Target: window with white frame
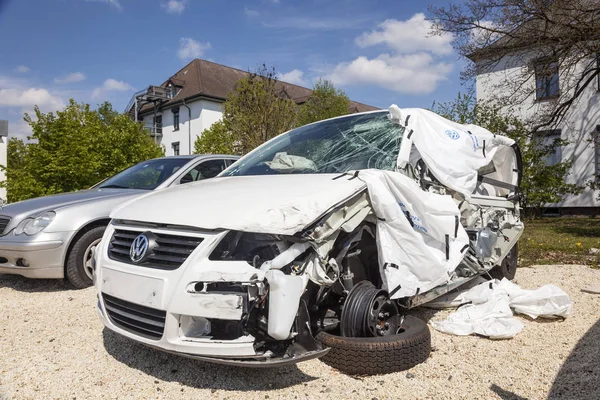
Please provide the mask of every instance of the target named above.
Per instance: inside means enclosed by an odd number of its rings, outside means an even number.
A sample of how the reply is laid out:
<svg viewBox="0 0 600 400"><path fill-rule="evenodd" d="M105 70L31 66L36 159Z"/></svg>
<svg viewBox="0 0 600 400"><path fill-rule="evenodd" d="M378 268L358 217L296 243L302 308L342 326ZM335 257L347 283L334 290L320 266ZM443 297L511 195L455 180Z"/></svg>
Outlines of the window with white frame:
<svg viewBox="0 0 600 400"><path fill-rule="evenodd" d="M176 107L172 109L173 117L173 131L178 131L179 129L179 107Z"/></svg>
<svg viewBox="0 0 600 400"><path fill-rule="evenodd" d="M542 59L535 64L536 99L537 100L544 100L558 97L560 93L558 62L554 60Z"/></svg>
<svg viewBox="0 0 600 400"><path fill-rule="evenodd" d="M557 140L561 139L561 129L551 130L539 131L535 133L534 140L536 140L538 145L543 146L550 146L554 144ZM554 149L552 153L546 155L545 160L548 166L555 165L562 162L562 147L559 143Z"/></svg>

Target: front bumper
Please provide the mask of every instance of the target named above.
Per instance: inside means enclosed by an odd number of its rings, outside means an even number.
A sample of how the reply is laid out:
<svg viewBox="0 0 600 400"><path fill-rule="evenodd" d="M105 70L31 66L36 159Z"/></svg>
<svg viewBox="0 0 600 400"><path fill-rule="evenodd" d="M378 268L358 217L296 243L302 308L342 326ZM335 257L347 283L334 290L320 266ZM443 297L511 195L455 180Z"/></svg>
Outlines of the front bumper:
<svg viewBox="0 0 600 400"><path fill-rule="evenodd" d="M164 351L208 361L257 367L279 365L322 356L328 350L314 349L289 357L276 357L269 351L257 349L255 336L232 328L240 325L248 310L248 297L239 292L202 290L196 291L190 289L194 282L226 284L230 283L241 284L254 290L265 281L265 272L258 270L244 261L212 261L207 257L227 232L202 232L203 241L181 266L173 270L166 270L124 263L109 259L107 250L115 228L111 224L106 232L97 254L95 284L98 291L98 312L104 327L133 340ZM213 328L216 323L227 327L222 330L227 332L230 327L238 334L216 335L213 329L204 334L198 334L197 322L208 321ZM290 315L295 316L298 306L297 301ZM159 228L151 232L162 232Z"/></svg>
<svg viewBox="0 0 600 400"><path fill-rule="evenodd" d="M22 235L16 236L11 234L0 238L0 274L12 274L21 275L28 278L37 278L60 279L64 278L64 263L69 241L74 232L64 232L48 233L42 232L33 236Z"/></svg>

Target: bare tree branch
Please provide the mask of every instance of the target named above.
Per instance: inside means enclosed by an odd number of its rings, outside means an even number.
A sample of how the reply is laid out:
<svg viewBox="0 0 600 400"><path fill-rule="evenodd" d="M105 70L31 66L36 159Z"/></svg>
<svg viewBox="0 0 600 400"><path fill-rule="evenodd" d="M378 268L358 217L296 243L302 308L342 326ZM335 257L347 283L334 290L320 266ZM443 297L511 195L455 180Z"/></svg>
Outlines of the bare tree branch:
<svg viewBox="0 0 600 400"><path fill-rule="evenodd" d="M506 107L522 107L526 99L536 97L536 70L545 70L557 64L560 78L560 92L557 98L544 104L548 112L538 113L536 121L532 121L533 130L556 126L562 121L570 109L581 97L584 91L598 78L599 72L596 60L600 50L600 0L466 0L459 4L452 4L446 7L430 7L434 34L450 33L454 35L453 45L458 54L472 62L461 74L462 80L471 80L479 74L511 68L511 78L498 83L489 91L494 93L494 100Z"/></svg>

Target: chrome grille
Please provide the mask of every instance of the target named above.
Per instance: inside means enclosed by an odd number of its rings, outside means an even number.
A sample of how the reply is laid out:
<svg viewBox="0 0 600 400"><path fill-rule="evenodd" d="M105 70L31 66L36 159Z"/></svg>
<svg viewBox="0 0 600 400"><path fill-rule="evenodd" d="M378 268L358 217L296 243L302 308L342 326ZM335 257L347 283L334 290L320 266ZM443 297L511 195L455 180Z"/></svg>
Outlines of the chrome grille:
<svg viewBox="0 0 600 400"><path fill-rule="evenodd" d="M3 234L4 232L4 231L12 219L9 217L0 216L0 234Z"/></svg>
<svg viewBox="0 0 600 400"><path fill-rule="evenodd" d="M104 308L108 316L113 323L121 328L133 333L152 339L158 340L162 337L164 330L166 315L166 311L156 309L136 304L102 293L102 297L104 301Z"/></svg>
<svg viewBox="0 0 600 400"><path fill-rule="evenodd" d="M178 269L188 257L203 240L202 238L152 232L147 232L155 238L155 244L149 250L149 255L143 262L135 263L130 259L130 251L131 245L134 239L143 232L117 229L114 233L109 244L108 251L108 257L116 261L147 267L168 270Z"/></svg>

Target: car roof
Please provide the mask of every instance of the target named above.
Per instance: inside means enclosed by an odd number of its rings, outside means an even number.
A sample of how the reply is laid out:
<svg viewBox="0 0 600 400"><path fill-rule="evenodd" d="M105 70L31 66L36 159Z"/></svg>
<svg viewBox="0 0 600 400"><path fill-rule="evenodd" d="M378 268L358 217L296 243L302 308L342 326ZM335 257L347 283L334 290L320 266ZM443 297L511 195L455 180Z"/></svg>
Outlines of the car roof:
<svg viewBox="0 0 600 400"><path fill-rule="evenodd" d="M241 157L236 155L214 154L195 154L193 155L187 155L171 156L156 158L159 159L175 159L192 160L206 158L226 158L237 159Z"/></svg>

